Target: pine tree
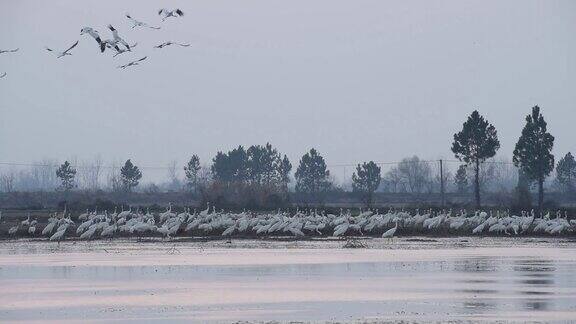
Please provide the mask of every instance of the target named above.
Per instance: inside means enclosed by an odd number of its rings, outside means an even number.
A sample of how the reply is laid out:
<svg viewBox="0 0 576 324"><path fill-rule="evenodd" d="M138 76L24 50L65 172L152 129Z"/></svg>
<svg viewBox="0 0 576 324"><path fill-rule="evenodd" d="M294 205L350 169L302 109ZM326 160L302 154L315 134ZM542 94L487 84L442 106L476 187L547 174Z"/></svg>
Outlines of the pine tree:
<svg viewBox="0 0 576 324"><path fill-rule="evenodd" d="M531 182L530 178L526 176L522 169L518 169L518 183L516 189L515 188L516 194L516 208L524 210L528 210L532 207L530 190Z"/></svg>
<svg viewBox="0 0 576 324"><path fill-rule="evenodd" d="M556 180L562 187L565 192L573 193L575 191L576 183L576 162L572 154L569 151L564 157L559 160L556 169Z"/></svg>
<svg viewBox="0 0 576 324"><path fill-rule="evenodd" d="M452 147L452 151L459 160L474 166L475 178L475 192L476 208L481 208L480 191L480 165L487 159L495 156L496 152L500 147L500 145L495 127L486 120L475 110L463 125L463 129L458 133L454 134L454 141Z"/></svg>
<svg viewBox="0 0 576 324"><path fill-rule="evenodd" d="M280 185L283 190L286 191L288 190L288 185L290 181L290 172L292 168L292 165L286 155L284 155L282 160L278 163L277 168L278 176L279 174Z"/></svg>
<svg viewBox="0 0 576 324"><path fill-rule="evenodd" d="M61 180L61 187L62 189L67 191L75 187L74 179L77 172L71 165L68 161L66 161L57 169L56 173L57 177Z"/></svg>
<svg viewBox="0 0 576 324"><path fill-rule="evenodd" d="M372 204L374 192L378 189L381 181L381 169L375 162L371 161L370 162L357 165L356 170L352 177L352 183L353 191L363 194L366 203L369 207Z"/></svg>
<svg viewBox="0 0 576 324"><path fill-rule="evenodd" d="M467 190L468 186L468 179L466 169L466 165L460 165L456 173L454 178L454 182L456 186L459 193L463 193Z"/></svg>
<svg viewBox="0 0 576 324"><path fill-rule="evenodd" d="M296 191L308 193L317 193L325 191L329 188L330 184L329 179L329 169L328 171L324 158L314 149L312 149L301 158L299 165L295 174L296 182Z"/></svg>
<svg viewBox="0 0 576 324"><path fill-rule="evenodd" d="M554 168L554 157L552 153L554 138L551 134L547 132L547 124L542 115L538 106L533 106L531 114L526 117L526 124L518 141L515 147L513 155L513 161L516 166L520 168L529 179L538 183L538 208L540 213L542 212L544 196L544 190L543 186L545 178L551 173Z"/></svg>
<svg viewBox="0 0 576 324"><path fill-rule="evenodd" d="M227 153L218 152L216 156L213 159L213 163L211 167L212 174L215 180L229 184L234 182L239 183L244 183L249 177L247 163L248 165L248 154L242 145L237 148L232 150Z"/></svg>
<svg viewBox="0 0 576 324"><path fill-rule="evenodd" d="M199 172L201 169L199 157L197 155L193 155L187 164L184 168L185 174L186 179L188 188L193 191L196 192L198 183Z"/></svg>
<svg viewBox="0 0 576 324"><path fill-rule="evenodd" d="M139 180L142 178L142 174L138 167L132 163L130 159L128 159L125 164L121 169L121 175L120 175L124 190L128 192L131 192L133 188L139 184Z"/></svg>

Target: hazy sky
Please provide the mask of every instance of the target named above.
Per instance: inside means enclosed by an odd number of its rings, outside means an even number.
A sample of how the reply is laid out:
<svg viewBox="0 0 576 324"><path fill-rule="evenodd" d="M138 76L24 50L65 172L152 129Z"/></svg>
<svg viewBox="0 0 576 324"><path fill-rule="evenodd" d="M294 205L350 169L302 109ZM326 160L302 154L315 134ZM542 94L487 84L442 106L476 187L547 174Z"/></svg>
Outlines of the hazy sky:
<svg viewBox="0 0 576 324"><path fill-rule="evenodd" d="M0 81L0 161L28 162L46 157L88 159L99 153L106 161L131 159L140 165L166 165L173 159L182 164L194 152L205 162L219 150L228 150L238 145L263 144L268 141L290 157L294 165L304 152L315 146L327 159L328 164L353 163L366 160L395 161L414 153L426 159L451 158L450 148L452 137L472 110L477 109L497 127L502 145L499 155L509 157L531 106L539 104L555 138L555 154L576 151L576 1L448 1L316 0L94 1L53 1L1 0L0 5L0 49L19 47L19 53L0 55L0 75L4 70L9 75ZM129 42L139 42L134 52L114 58L109 53L101 54L94 39L79 35L82 26L93 26L106 38L110 37L105 25L112 23ZM156 9L180 7L187 15L161 23ZM125 13L152 24L161 24L162 30L131 29ZM72 55L58 60L43 47L65 48L80 39ZM148 60L134 69L118 70L116 66L148 54ZM170 47L159 50L151 47L166 40L192 43L188 48Z"/></svg>

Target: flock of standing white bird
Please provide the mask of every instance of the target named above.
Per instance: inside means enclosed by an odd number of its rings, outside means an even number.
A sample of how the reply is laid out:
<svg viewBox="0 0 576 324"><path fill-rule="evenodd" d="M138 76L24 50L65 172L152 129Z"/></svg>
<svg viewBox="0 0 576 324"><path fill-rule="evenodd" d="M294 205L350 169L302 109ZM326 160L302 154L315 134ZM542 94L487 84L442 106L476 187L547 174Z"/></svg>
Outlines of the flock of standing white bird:
<svg viewBox="0 0 576 324"><path fill-rule="evenodd" d="M93 211L80 214L74 222L66 211L52 215L41 231L38 222L29 216L9 229L8 234L12 236L23 234L30 236L42 235L53 241L60 241L68 237L75 237L84 240L119 236L128 237L160 236L169 239L176 236L264 237L275 236L292 236L298 238L335 236L379 236L390 239L400 233L406 234L505 235L560 235L574 233L576 229L576 220L568 220L567 213L558 211L553 216L549 212L539 218L534 211L513 215L508 212L491 212L479 211L470 214L464 210L454 213L450 211L434 212L430 210L422 213L417 209L414 214L403 210L390 209L387 213L381 213L377 210L360 210L358 215L353 216L351 210L342 210L336 214L315 210L297 211L292 214L281 210L271 213L254 213L245 211L238 213L219 211L208 205L205 210L199 212L186 209L179 213L174 212L170 204L166 211L159 213L126 210L110 213Z"/></svg>
<svg viewBox="0 0 576 324"><path fill-rule="evenodd" d="M137 43L130 45L111 24L107 26L113 37L108 39L103 39L98 31L91 27L83 27L79 35L88 35L95 39L98 45L100 52L104 53L107 49L115 51L113 57L127 52L131 52L133 48L137 46ZM180 9L175 9L171 10L163 8L157 11L163 22L169 18L176 18L184 16L184 12ZM132 24L132 28L147 28L157 30L162 28L158 26L153 26L141 21L135 19L128 12L124 15ZM62 51L46 47L44 48L49 52L55 54L57 58L61 58L72 55L71 51L79 44L79 39L69 47ZM139 63L147 59L147 55L138 59L119 66L116 68L124 69L130 67L139 65ZM168 41L153 47L159 49L169 46L174 45L185 47L191 46L190 44ZM7 54L19 52L19 48L4 50L0 49L0 54ZM5 71L0 74L0 80L8 75Z"/></svg>

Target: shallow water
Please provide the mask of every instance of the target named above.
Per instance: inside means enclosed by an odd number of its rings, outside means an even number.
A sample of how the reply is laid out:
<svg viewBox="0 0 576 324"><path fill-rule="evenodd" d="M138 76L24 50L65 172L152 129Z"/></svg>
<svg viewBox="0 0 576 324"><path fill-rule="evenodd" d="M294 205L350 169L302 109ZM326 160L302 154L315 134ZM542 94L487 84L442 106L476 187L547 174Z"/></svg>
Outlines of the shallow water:
<svg viewBox="0 0 576 324"><path fill-rule="evenodd" d="M127 241L51 244L45 242L13 241L0 243L0 320L9 322L20 321L158 321L162 320L206 322L262 321L363 322L406 320L421 322L446 320L457 321L552 321L567 322L576 320L576 244L522 242L515 247L501 240L467 240L464 247L454 245L454 240L439 240L434 243L415 243L400 239L393 243L382 240L370 240L367 249L341 249L333 242L284 243L245 241L234 243L233 248L219 243L138 243Z"/></svg>

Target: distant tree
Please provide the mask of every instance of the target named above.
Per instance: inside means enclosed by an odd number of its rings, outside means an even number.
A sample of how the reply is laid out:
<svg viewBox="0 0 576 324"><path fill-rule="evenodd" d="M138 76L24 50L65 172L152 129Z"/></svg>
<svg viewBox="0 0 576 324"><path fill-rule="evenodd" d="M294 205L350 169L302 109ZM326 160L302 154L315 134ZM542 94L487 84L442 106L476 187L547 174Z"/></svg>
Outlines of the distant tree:
<svg viewBox="0 0 576 324"><path fill-rule="evenodd" d="M352 183L353 191L363 194L365 200L367 205L370 206L372 203L374 193L380 185L381 179L381 168L372 161L357 165L356 170L352 177Z"/></svg>
<svg viewBox="0 0 576 324"><path fill-rule="evenodd" d="M523 169L518 169L518 182L515 191L515 196L516 194L515 201L515 207L519 209L527 210L531 209L532 204L531 201L531 196L530 192L531 180L522 170Z"/></svg>
<svg viewBox="0 0 576 324"><path fill-rule="evenodd" d="M251 183L262 185L267 185L269 186L275 184L278 179L277 166L281 160L280 154L275 150L269 142L265 146L255 145L250 146L247 151L247 162L246 164L248 177Z"/></svg>
<svg viewBox="0 0 576 324"><path fill-rule="evenodd" d="M564 157L559 160L556 169L556 179L558 183L562 188L564 192L568 192L572 193L575 191L576 183L576 162L572 154L569 151Z"/></svg>
<svg viewBox="0 0 576 324"><path fill-rule="evenodd" d="M463 193L467 190L468 186L468 179L466 169L466 165L460 165L458 169L454 178L454 182L459 193Z"/></svg>
<svg viewBox="0 0 576 324"><path fill-rule="evenodd" d="M191 159L189 160L187 164L184 168L187 186L190 190L196 193L198 188L199 174L201 169L199 157L196 155L192 155Z"/></svg>
<svg viewBox="0 0 576 324"><path fill-rule="evenodd" d="M384 178L385 183L387 183L389 191L396 193L405 191L405 188L402 175L399 171L397 167L392 167L386 174Z"/></svg>
<svg viewBox="0 0 576 324"><path fill-rule="evenodd" d="M103 161L100 155L97 155L93 161L85 161L82 163L82 167L79 174L77 174L81 177L83 184L84 188L95 191L99 189L100 183L100 176L102 172Z"/></svg>
<svg viewBox="0 0 576 324"><path fill-rule="evenodd" d="M475 178L475 184L474 188L475 192L476 208L481 208L480 191L480 165L487 159L495 156L496 152L500 147L500 145L495 127L486 120L475 109L463 125L462 131L458 133L454 134L454 141L452 145L452 151L459 160L469 164L474 165Z"/></svg>
<svg viewBox="0 0 576 324"><path fill-rule="evenodd" d="M295 174L296 182L296 191L308 193L316 193L328 190L330 186L329 178L330 174L324 159L315 149L311 149L309 152L302 156L298 167Z"/></svg>
<svg viewBox="0 0 576 324"><path fill-rule="evenodd" d="M139 180L142 178L142 174L138 167L132 163L130 159L128 159L123 166L120 171L120 177L124 190L128 192L131 192L133 188L139 184Z"/></svg>
<svg viewBox="0 0 576 324"><path fill-rule="evenodd" d="M242 145L237 148L232 150L227 153L218 152L216 156L213 159L213 164L211 169L214 180L226 183L238 182L242 183L248 179L248 170L247 166L248 160L248 156L246 151Z"/></svg>
<svg viewBox="0 0 576 324"><path fill-rule="evenodd" d="M526 117L526 124L523 129L520 137L514 149L513 158L514 165L522 169L523 173L530 179L538 183L538 209L540 214L542 212L544 195L544 182L546 177L551 173L554 168L554 157L551 152L554 144L554 138L551 134L547 132L547 124L542 115L538 106L533 106L531 114Z"/></svg>
<svg viewBox="0 0 576 324"><path fill-rule="evenodd" d="M411 193L421 193L425 191L426 186L432 182L432 170L428 162L420 160L420 157L414 156L410 158L405 158L398 164L397 168L400 175L407 187Z"/></svg>
<svg viewBox="0 0 576 324"><path fill-rule="evenodd" d="M56 171L56 176L60 179L61 183L61 188L64 190L69 190L75 187L74 179L77 172L71 165L68 161L65 161Z"/></svg>
<svg viewBox="0 0 576 324"><path fill-rule="evenodd" d="M281 161L280 160L277 166L276 166L278 171L280 183L281 188L285 191L289 190L288 189L288 185L290 182L290 172L292 168L292 165L286 155L284 155Z"/></svg>

